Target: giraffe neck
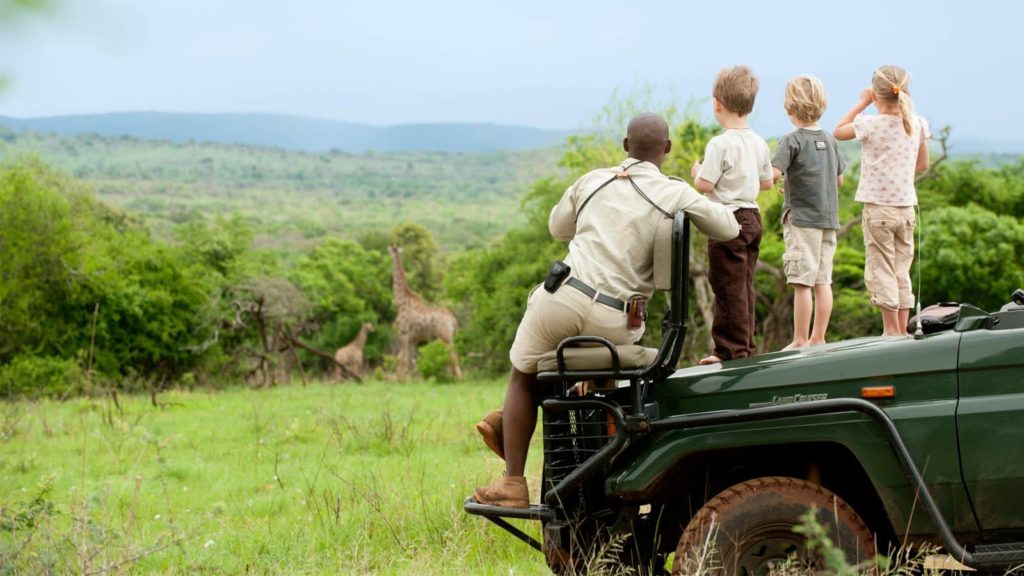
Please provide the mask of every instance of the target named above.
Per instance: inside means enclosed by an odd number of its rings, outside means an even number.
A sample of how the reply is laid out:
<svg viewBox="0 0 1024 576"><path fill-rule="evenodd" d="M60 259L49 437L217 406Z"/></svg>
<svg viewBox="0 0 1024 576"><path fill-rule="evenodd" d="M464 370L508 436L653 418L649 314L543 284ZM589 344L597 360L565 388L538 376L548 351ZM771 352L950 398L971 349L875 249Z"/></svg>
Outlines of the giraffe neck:
<svg viewBox="0 0 1024 576"><path fill-rule="evenodd" d="M364 347L368 336L369 328L365 325L363 325L360 330L356 337L353 341L353 344L360 349Z"/></svg>
<svg viewBox="0 0 1024 576"><path fill-rule="evenodd" d="M393 270L393 292L396 305L400 310L406 307L417 299L415 294L411 290L408 285L403 267L398 253L392 253L394 263Z"/></svg>

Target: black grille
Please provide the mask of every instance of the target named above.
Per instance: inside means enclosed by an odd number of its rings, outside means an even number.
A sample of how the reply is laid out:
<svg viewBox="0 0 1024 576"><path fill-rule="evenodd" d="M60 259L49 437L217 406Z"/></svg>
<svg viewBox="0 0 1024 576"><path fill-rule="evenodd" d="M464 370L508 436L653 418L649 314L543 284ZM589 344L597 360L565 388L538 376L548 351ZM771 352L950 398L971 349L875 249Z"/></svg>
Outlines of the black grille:
<svg viewBox="0 0 1024 576"><path fill-rule="evenodd" d="M611 440L610 432L615 433L610 427L608 415L605 411L597 409L575 409L555 412L545 411L543 419L544 463L544 492L548 491L590 458ZM584 483L576 496L580 501L584 500ZM563 507L574 508L570 502L562 502Z"/></svg>

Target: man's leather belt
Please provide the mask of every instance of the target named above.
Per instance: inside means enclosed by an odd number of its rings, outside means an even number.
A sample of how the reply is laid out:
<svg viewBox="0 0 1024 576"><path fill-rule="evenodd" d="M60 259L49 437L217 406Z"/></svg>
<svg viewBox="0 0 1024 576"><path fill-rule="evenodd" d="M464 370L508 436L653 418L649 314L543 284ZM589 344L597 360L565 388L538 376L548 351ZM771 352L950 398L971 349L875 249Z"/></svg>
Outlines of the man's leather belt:
<svg viewBox="0 0 1024 576"><path fill-rule="evenodd" d="M625 311L626 303L622 300L609 295L597 292L596 290L580 280L574 277L570 277L566 284L578 290L593 300L596 293L596 301L610 307L621 311Z"/></svg>

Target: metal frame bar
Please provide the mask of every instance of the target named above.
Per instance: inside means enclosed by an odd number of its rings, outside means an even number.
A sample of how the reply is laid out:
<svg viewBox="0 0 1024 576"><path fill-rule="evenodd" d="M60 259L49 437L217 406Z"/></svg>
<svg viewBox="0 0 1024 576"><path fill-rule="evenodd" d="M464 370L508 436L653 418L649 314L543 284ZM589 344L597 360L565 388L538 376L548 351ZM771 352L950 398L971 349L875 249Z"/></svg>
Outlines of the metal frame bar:
<svg viewBox="0 0 1024 576"><path fill-rule="evenodd" d="M541 543L518 528L507 522L501 517L484 515L485 518L510 533L517 538L530 546L540 552L543 552L543 548Z"/></svg>

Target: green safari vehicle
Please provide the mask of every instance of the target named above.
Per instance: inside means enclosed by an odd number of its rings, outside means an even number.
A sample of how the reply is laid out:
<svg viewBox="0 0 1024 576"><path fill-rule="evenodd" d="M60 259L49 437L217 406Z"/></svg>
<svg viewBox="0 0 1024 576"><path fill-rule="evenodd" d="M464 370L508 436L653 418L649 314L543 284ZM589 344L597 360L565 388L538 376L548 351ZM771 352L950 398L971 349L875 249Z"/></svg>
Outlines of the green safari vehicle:
<svg viewBox="0 0 1024 576"><path fill-rule="evenodd" d="M791 530L810 507L817 507L818 519L852 564L908 543L931 542L968 567L1001 572L1024 563L1024 291L1017 289L1010 303L994 314L961 304L944 323L910 338L870 337L679 370L675 369L686 332L689 224L681 212L662 226L655 244L656 284L670 295L661 348L617 347L595 336L566 339L541 364L544 458L541 501L527 509L499 508L466 500L465 511L489 519L543 553L554 573L576 573L588 555L618 538L619 560L645 574L665 574L667 559L674 553L671 573L688 574L688 562L701 561L714 574L761 574L792 554L814 563L801 535ZM541 543L507 521L511 518L536 520L543 526Z"/></svg>

